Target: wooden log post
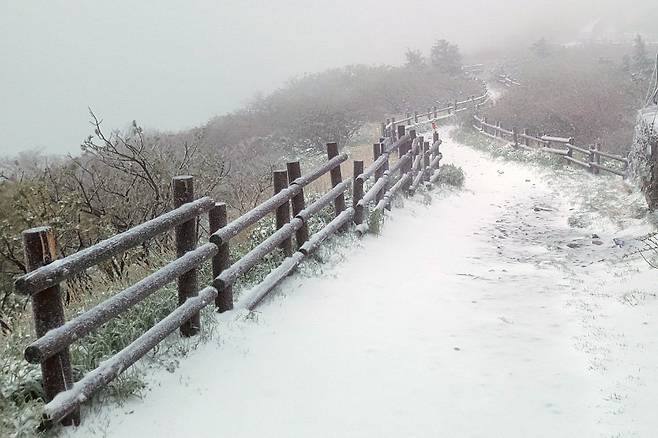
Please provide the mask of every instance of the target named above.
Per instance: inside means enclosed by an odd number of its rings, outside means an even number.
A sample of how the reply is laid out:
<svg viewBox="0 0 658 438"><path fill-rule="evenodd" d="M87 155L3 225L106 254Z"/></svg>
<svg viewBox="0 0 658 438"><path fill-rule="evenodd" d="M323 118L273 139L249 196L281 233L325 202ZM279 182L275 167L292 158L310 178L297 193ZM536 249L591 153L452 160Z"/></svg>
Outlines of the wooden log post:
<svg viewBox="0 0 658 438"><path fill-rule="evenodd" d="M483 132L488 133L488 120L486 116L483 116L482 121L481 127L482 127Z"/></svg>
<svg viewBox="0 0 658 438"><path fill-rule="evenodd" d="M177 257L182 257L186 252L196 249L197 235L197 219L194 218L175 227L175 238ZM194 201L194 180L192 176L185 175L173 177L173 192L174 208L178 208L183 205ZM198 280L197 269L194 268L178 277L177 285L178 295L178 306L182 305L187 299L198 295ZM180 332L182 336L187 337L195 335L200 331L200 314L196 313L180 327Z"/></svg>
<svg viewBox="0 0 658 438"><path fill-rule="evenodd" d="M373 162L377 161L381 155L381 143L374 143L372 148L373 152ZM383 171L383 167L381 167L375 171L375 182L379 180L379 179L382 175Z"/></svg>
<svg viewBox="0 0 658 438"><path fill-rule="evenodd" d="M396 139L396 124L395 119L393 116L391 119L391 137L394 142Z"/></svg>
<svg viewBox="0 0 658 438"><path fill-rule="evenodd" d="M414 160L413 145L417 138L417 134L415 129L411 129L409 132L410 139L407 143L405 150L405 154L411 151L410 158L404 166L400 171L400 175L402 178L405 174L409 174L413 175L414 169L413 164ZM413 178L408 178L407 182L403 187L403 191L405 195L409 195L409 189L411 185Z"/></svg>
<svg viewBox="0 0 658 438"><path fill-rule="evenodd" d="M590 145L589 150L588 163L589 161L590 167L590 172L593 174L597 174L599 173L599 169L595 166L596 162L596 156L598 155L596 150L596 146L594 145Z"/></svg>
<svg viewBox="0 0 658 438"><path fill-rule="evenodd" d="M387 155L386 152L386 148L384 147L384 143L380 143L379 146L379 151L380 155L386 154L385 160L384 158L384 164L381 171L382 177L387 170L388 172L388 153Z"/></svg>
<svg viewBox="0 0 658 438"><path fill-rule="evenodd" d="M373 143L373 162L377 161L381 156L384 152L384 145L381 143ZM388 164L387 162L374 172L375 182L376 182L382 177ZM377 195L377 203L384 195L384 191L380 191ZM356 166L356 161L355 164Z"/></svg>
<svg viewBox="0 0 658 438"><path fill-rule="evenodd" d="M438 110L437 106L434 106L433 109L433 115L434 117L432 118L437 119L438 117Z"/></svg>
<svg viewBox="0 0 658 438"><path fill-rule="evenodd" d="M401 156L402 156L407 153L412 149L413 143L416 138L416 130L414 129L410 129L408 133L410 139L405 145L403 149L400 150L402 151L400 155ZM401 170L404 172L408 171L407 168L410 168L410 163ZM411 161L412 163L413 161L413 155Z"/></svg>
<svg viewBox="0 0 658 438"><path fill-rule="evenodd" d="M383 136L386 137L391 137L391 128L389 125L391 124L391 120L392 119L388 118L386 120L386 127L385 132Z"/></svg>
<svg viewBox="0 0 658 438"><path fill-rule="evenodd" d="M289 201L287 201L275 209L276 224L276 230L280 229L290 222L290 208ZM288 173L284 170L281 170L273 172L273 186L275 195L288 187ZM286 257L292 256L292 240L290 236L281 242L279 246L283 251Z"/></svg>
<svg viewBox="0 0 658 438"><path fill-rule="evenodd" d="M512 130L513 140L513 144L515 148L517 148L519 147L518 136L517 128L513 126Z"/></svg>
<svg viewBox="0 0 658 438"><path fill-rule="evenodd" d="M524 128L523 131L523 135L524 135L523 139L523 143L526 147L527 146L529 145L528 138L527 139L528 132L527 128Z"/></svg>
<svg viewBox="0 0 658 438"><path fill-rule="evenodd" d="M429 181L430 177L430 157L431 159L430 152L430 143L426 141L423 145L423 152L424 156L423 157L424 161L423 163L424 181Z"/></svg>
<svg viewBox="0 0 658 438"><path fill-rule="evenodd" d="M363 198L364 192L364 181L360 178L357 177L364 172L364 162L361 160L355 160L353 163L353 195L352 204L355 211L353 220L356 226L363 223L364 215L364 209L363 205L359 205L359 201Z"/></svg>
<svg viewBox="0 0 658 438"><path fill-rule="evenodd" d="M384 122L382 122L381 127L381 134L380 132L381 137L386 137L386 123Z"/></svg>
<svg viewBox="0 0 658 438"><path fill-rule="evenodd" d="M418 112L416 111L414 111L414 123L417 124L418 122Z"/></svg>
<svg viewBox="0 0 658 438"><path fill-rule="evenodd" d="M340 164L330 171L330 175L332 187L335 187L342 182L342 176ZM334 200L335 217L337 217L346 209L344 193L342 193ZM338 144L334 142L329 142L331 143L327 143L327 156L329 160L339 155ZM344 231L348 229L347 225L345 225L339 230Z"/></svg>
<svg viewBox="0 0 658 438"><path fill-rule="evenodd" d="M427 114L427 118L429 122L432 118L432 108L428 108Z"/></svg>
<svg viewBox="0 0 658 438"><path fill-rule="evenodd" d="M410 112L406 112L405 117L406 115L406 119L410 121L411 119L411 114Z"/></svg>
<svg viewBox="0 0 658 438"><path fill-rule="evenodd" d="M399 126L398 125L397 130L398 139L403 137L406 133L406 127L404 126ZM406 152L407 145L405 144L400 146L398 149L398 158L402 157Z"/></svg>
<svg viewBox="0 0 658 438"><path fill-rule="evenodd" d="M226 226L228 222L227 211L227 207L225 203L215 203L214 207L208 212L209 226L210 235L211 234ZM218 277L222 272L230 266L230 250L228 241L221 243L218 247L218 253L212 259L212 271L213 279ZM223 290L218 291L218 295L215 300L216 311L220 313L233 309L233 295L232 286L228 286Z"/></svg>
<svg viewBox="0 0 658 438"><path fill-rule="evenodd" d="M65 321L60 285L57 284L32 295L32 311L35 330L37 337L42 337L50 330L63 325ZM54 261L57 253L54 233L51 227L44 226L26 230L22 234L23 238L25 265L28 272L33 271ZM68 346L41 363L42 383L47 403L51 401L57 394L73 387L72 371ZM61 422L65 425L80 425L80 414L77 410L70 414Z"/></svg>
<svg viewBox="0 0 658 438"><path fill-rule="evenodd" d="M305 208L305 199L303 187L300 192L291 199L292 209L292 215L295 216ZM291 182L301 177L301 169L299 161L294 161L286 164L289 181ZM305 222L296 232L296 245L298 249L308 240L309 236L308 226Z"/></svg>

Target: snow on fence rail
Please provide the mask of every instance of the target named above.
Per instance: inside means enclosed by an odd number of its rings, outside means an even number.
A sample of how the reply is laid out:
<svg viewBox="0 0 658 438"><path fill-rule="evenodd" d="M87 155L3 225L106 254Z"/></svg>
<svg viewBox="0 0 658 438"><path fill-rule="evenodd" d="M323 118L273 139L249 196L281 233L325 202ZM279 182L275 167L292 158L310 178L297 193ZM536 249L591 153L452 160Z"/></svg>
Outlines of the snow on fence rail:
<svg viewBox="0 0 658 438"><path fill-rule="evenodd" d="M505 74L499 74L496 79L498 82L505 86L509 88L516 86L518 87L522 84L513 79L509 76Z"/></svg>
<svg viewBox="0 0 658 438"><path fill-rule="evenodd" d="M529 135L525 128L520 134L515 127L510 130L504 129L500 122L494 123L489 123L486 117L481 117L474 115L474 128L481 133L495 139L509 140L512 147L529 150L537 150L561 156L568 162L589 170L593 175L603 171L626 177L629 162L627 158L600 150L600 143L586 147L575 146L573 138L567 138L547 135L535 136Z"/></svg>
<svg viewBox="0 0 658 438"><path fill-rule="evenodd" d="M57 261L53 228L46 226L26 230L23 234L25 256L29 272L15 281L16 291L30 297L37 339L27 346L24 355L28 362L41 365L46 404L44 408L44 424L62 423L66 425L80 424L79 406L178 329L183 337L197 336L201 328L199 310L213 303L218 313L234 309L232 286L238 277L262 261L263 257L280 247L287 258L269 273L261 283L243 295L234 307L252 309L308 255L333 234L346 231L352 221L358 234L368 230L365 219L370 206L375 212L391 208L391 201L396 194L412 195L423 185L429 186L436 180L441 156L439 149L441 141L435 131L431 144L403 125L389 122L383 126L383 135L373 146L373 162L365 170L363 161L353 161L354 179L342 181L341 166L349 157L339 153L337 143L327 143L327 161L303 176L298 161L287 163L286 169L273 173L274 195L235 220L228 222L226 205L205 197L194 200L194 177L176 176L172 182L174 209L158 217ZM134 284L69 320L65 319L59 283L170 230L174 229L177 258ZM69 354L69 346L176 280L179 305L175 310L123 349L104 361L94 370L74 383ZM271 213L276 215L276 231L237 261L229 260L230 240ZM305 204L304 186L328 173L333 187L309 206ZM334 218L319 231L309 237L308 222L310 218L333 202ZM212 285L199 290L198 270L206 261L211 261L213 280ZM198 222L205 213L208 218L210 234L209 242L198 246ZM486 95L460 102L446 111L455 113L461 105L475 105L486 100ZM352 206L346 206L345 193L352 188ZM437 109L422 116L438 118ZM291 245L294 234L296 249ZM372 181L367 191L364 185Z"/></svg>
<svg viewBox="0 0 658 438"><path fill-rule="evenodd" d="M455 100L453 104L443 108L439 108L436 106L427 109L427 112L407 112L404 118L397 120L394 118L388 119L382 125L382 135L390 134L395 132L395 126L398 124L418 124L424 122L429 122L436 121L452 117L458 113L471 109L477 110L488 101L489 96L487 91L482 96L472 96L465 100L461 101Z"/></svg>

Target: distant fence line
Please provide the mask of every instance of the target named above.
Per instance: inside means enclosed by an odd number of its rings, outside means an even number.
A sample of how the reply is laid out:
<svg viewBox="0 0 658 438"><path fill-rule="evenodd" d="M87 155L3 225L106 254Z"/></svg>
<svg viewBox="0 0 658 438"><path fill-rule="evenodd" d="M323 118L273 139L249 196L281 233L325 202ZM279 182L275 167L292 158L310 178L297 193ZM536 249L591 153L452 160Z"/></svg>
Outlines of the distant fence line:
<svg viewBox="0 0 658 438"><path fill-rule="evenodd" d="M435 106L428 108L426 112L407 112L404 118L397 120L394 118L387 119L382 125L382 135L390 134L392 126L394 131L395 126L401 124L418 124L424 122L430 122L450 118L459 113L469 110L477 110L485 104L489 99L490 95L486 92L479 96L472 96L465 100L460 101L456 100L451 105L441 108Z"/></svg>
<svg viewBox="0 0 658 438"><path fill-rule="evenodd" d="M505 86L509 88L516 86L517 87L521 86L521 83L513 79L509 76L505 74L498 74L496 78L497 82L498 82Z"/></svg>
<svg viewBox="0 0 658 438"><path fill-rule="evenodd" d="M473 127L479 132L493 139L510 141L511 148L539 151L561 156L567 161L588 170L593 174L597 174L601 171L612 173L626 178L629 162L627 158L618 155L605 152L600 150L600 143L587 146L578 146L574 144L574 138L568 138L549 135L543 135L531 136L526 129L519 133L515 126L509 130L504 128L500 122L489 123L486 117L480 117L476 113L473 117L474 122Z"/></svg>
<svg viewBox="0 0 658 438"><path fill-rule="evenodd" d="M335 233L348 231L352 222L358 235L367 232L367 210L380 211L391 208L393 198L400 193L410 196L422 188L429 189L438 180L441 157L439 133L434 132L431 144L405 125L424 116L435 121L486 101L486 95L459 102L448 108L430 110L396 122L392 120L382 124L382 136L373 145L373 161L366 169L362 160L353 161L353 180L342 180L341 166L349 157L340 152L336 143L327 143L327 161L303 175L299 161L287 162L286 169L273 172L274 196L229 223L227 219L227 205L207 197L195 198L193 176L178 176L172 179L173 210L58 261L54 231L48 225L23 231L24 252L29 272L15 280L15 291L30 297L37 339L26 347L24 355L27 362L41 365L45 397L44 424L80 424L79 407L177 329L183 337L196 336L201 329L200 310L213 304L219 313L238 308L252 309L326 239ZM104 301L66 321L60 288L61 282L173 229L177 258ZM177 282L178 307L123 349L105 360L94 370L74 383L68 347L174 281ZM276 215L276 231L238 260L230 260L229 253L230 240L270 214ZM236 280L278 247L283 250L286 259L235 304L232 287ZM332 188L311 204L306 205L304 187L326 174L330 175ZM308 220L332 203L335 217L315 234L309 235ZM212 285L199 288L199 268L207 261L212 265ZM210 233L209 242L198 245L198 225L202 217L206 217ZM345 194L352 189L351 205L347 205Z"/></svg>

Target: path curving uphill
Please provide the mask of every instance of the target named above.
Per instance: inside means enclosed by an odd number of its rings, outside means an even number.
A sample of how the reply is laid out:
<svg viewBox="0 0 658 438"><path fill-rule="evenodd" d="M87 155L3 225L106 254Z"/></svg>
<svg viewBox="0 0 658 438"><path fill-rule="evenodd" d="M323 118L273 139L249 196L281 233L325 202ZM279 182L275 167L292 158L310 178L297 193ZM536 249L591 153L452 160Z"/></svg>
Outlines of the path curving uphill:
<svg viewBox="0 0 658 438"><path fill-rule="evenodd" d="M172 374L161 370L151 376L151 389L144 398L88 416L82 427L64 432L69 436L84 436L101 431L112 437L177 436L212 437L429 437L551 437L652 436L658 428L658 417L651 412L658 401L658 302L648 266L634 259L623 259L622 229L640 230L647 226L641 219L633 219L629 207L642 197L616 178L606 178L606 193L598 193L601 179L582 172L500 161L448 139L441 145L446 161L463 167L467 182L464 191L435 191L430 203L421 197L406 201L409 208L395 210L379 236L341 242L343 259L306 269L318 275L293 275L252 317L238 312L223 315L218 338L194 351ZM601 196L596 210L586 201Z"/></svg>

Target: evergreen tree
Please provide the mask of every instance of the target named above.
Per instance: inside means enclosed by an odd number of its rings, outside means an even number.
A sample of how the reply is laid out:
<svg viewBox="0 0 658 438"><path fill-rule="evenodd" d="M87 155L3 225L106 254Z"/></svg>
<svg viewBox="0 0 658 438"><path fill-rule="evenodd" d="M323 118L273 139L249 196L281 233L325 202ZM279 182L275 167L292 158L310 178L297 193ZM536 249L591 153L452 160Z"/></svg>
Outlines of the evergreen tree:
<svg viewBox="0 0 658 438"><path fill-rule="evenodd" d="M422 67L426 65L425 58L420 50L414 50L408 49L405 53L406 65L407 67L416 68Z"/></svg>
<svg viewBox="0 0 658 438"><path fill-rule="evenodd" d="M462 57L458 46L447 41L447 40L442 39L436 41L431 50L431 65L443 72L453 75L459 74L462 66Z"/></svg>
<svg viewBox="0 0 658 438"><path fill-rule="evenodd" d="M633 55L633 60L634 66L637 70L642 72L648 69L650 62L647 53L646 45L642 36L638 34L634 40Z"/></svg>
<svg viewBox="0 0 658 438"><path fill-rule="evenodd" d="M531 46L531 50L540 58L545 58L549 56L550 56L550 52L547 41L544 37L542 37Z"/></svg>

